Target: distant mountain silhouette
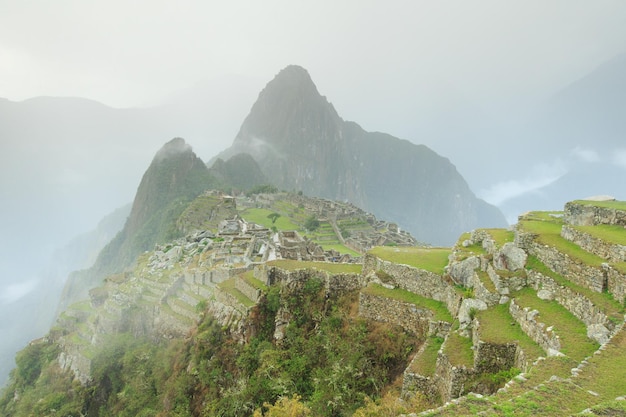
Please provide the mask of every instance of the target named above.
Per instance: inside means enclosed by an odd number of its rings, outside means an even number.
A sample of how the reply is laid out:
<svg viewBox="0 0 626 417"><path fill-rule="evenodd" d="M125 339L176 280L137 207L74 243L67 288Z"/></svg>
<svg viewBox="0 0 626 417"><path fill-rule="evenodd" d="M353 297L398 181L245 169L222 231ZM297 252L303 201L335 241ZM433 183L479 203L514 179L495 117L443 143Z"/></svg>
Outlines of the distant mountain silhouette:
<svg viewBox="0 0 626 417"><path fill-rule="evenodd" d="M482 226L502 226L506 224L503 215L494 207L476 198L465 181L450 162L423 145L419 145L382 133L364 131L358 124L341 119L332 105L318 91L306 70L298 66L289 66L281 71L260 94L230 148L220 154L223 159L245 151L255 159L270 182L282 189L301 191L308 195L340 200L347 200L372 212L380 218L398 223L424 242L449 245L456 240L461 232Z"/></svg>

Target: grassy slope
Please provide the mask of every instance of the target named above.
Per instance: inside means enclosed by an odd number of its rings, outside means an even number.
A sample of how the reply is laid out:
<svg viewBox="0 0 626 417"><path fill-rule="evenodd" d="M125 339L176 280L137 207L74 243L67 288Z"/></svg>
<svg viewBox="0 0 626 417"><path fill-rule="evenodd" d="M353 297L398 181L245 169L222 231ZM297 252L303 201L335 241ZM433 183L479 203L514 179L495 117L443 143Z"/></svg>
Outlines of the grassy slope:
<svg viewBox="0 0 626 417"><path fill-rule="evenodd" d="M370 250L369 253L383 260L389 261L394 263L407 265L435 273L442 274L445 266L448 264L448 257L451 252L451 248L432 248L410 247L377 247Z"/></svg>

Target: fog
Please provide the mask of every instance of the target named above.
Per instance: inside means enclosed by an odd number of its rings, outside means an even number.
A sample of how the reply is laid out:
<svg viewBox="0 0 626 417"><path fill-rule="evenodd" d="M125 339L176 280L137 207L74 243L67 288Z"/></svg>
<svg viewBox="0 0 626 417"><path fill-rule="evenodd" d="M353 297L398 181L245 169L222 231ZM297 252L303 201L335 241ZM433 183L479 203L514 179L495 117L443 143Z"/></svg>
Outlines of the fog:
<svg viewBox="0 0 626 417"><path fill-rule="evenodd" d="M272 0L263 2L139 1L78 2L69 0L49 1L0 2L0 287L0 314L16 318L1 325L2 338L12 346L0 349L3 361L30 338L40 336L53 316L44 306L54 305L68 271L84 265L77 259L59 255L74 237L94 229L104 216L131 201L142 175L159 148L172 137L182 137L207 161L230 144L261 89L288 63L306 67L317 86L344 119L356 121L366 130L383 132L426 145L452 161L477 195L501 208L511 223L524 209L558 209L555 202L590 191L626 199L621 179L626 171L624 112L626 45L626 2L599 0L593 2L551 1L341 1L295 2Z"/></svg>

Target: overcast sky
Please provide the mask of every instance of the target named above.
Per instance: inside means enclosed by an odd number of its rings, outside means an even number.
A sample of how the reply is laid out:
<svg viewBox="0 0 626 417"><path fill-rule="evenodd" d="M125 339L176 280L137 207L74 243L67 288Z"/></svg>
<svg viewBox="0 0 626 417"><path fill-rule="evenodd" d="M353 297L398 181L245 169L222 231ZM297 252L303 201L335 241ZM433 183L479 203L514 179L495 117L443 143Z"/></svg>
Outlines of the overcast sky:
<svg viewBox="0 0 626 417"><path fill-rule="evenodd" d="M142 106L159 102L174 92L230 73L256 78L263 84L287 64L299 64L308 69L321 92L328 96L345 118L354 120L377 114L381 120L402 119L410 111L424 115L469 97L485 99L486 105L503 100L532 98L582 76L601 63L626 50L626 2L621 0L427 1L213 1L109 0L105 1L73 0L0 0L0 96L15 101L42 95L87 97L115 107ZM409 101L414 108L404 109L401 103ZM385 126L366 126L381 131ZM357 92L367 91L366 98Z"/></svg>

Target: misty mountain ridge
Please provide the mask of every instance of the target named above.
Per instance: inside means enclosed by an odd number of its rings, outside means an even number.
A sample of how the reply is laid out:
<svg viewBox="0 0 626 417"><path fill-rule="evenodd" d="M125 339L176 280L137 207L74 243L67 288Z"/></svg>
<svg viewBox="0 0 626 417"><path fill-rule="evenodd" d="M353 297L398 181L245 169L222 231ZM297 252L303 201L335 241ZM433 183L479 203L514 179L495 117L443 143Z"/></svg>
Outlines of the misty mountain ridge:
<svg viewBox="0 0 626 417"><path fill-rule="evenodd" d="M547 102L537 108L534 117L516 131L507 133L514 145L514 159L505 155L494 159L494 168L502 164L500 183L493 183L481 190L479 194L500 207L511 222L521 213L540 206L547 210L557 210L566 201L602 194L612 195L619 199L626 198L622 179L626 173L626 145L623 140L626 126L626 52L601 65L593 71L554 94Z"/></svg>
<svg viewBox="0 0 626 417"><path fill-rule="evenodd" d="M301 67L293 65L285 68L262 91L245 120L231 147L218 156L224 158L243 152L249 153L259 164L270 183L282 189L302 191L307 194L338 200L346 200L371 211L379 217L395 221L415 235L421 241L436 244L451 244L460 232L482 226L503 226L505 221L499 210L476 198L454 166L447 160L426 147L382 133L364 131L358 124L341 119L332 105L318 91L307 71Z"/></svg>

